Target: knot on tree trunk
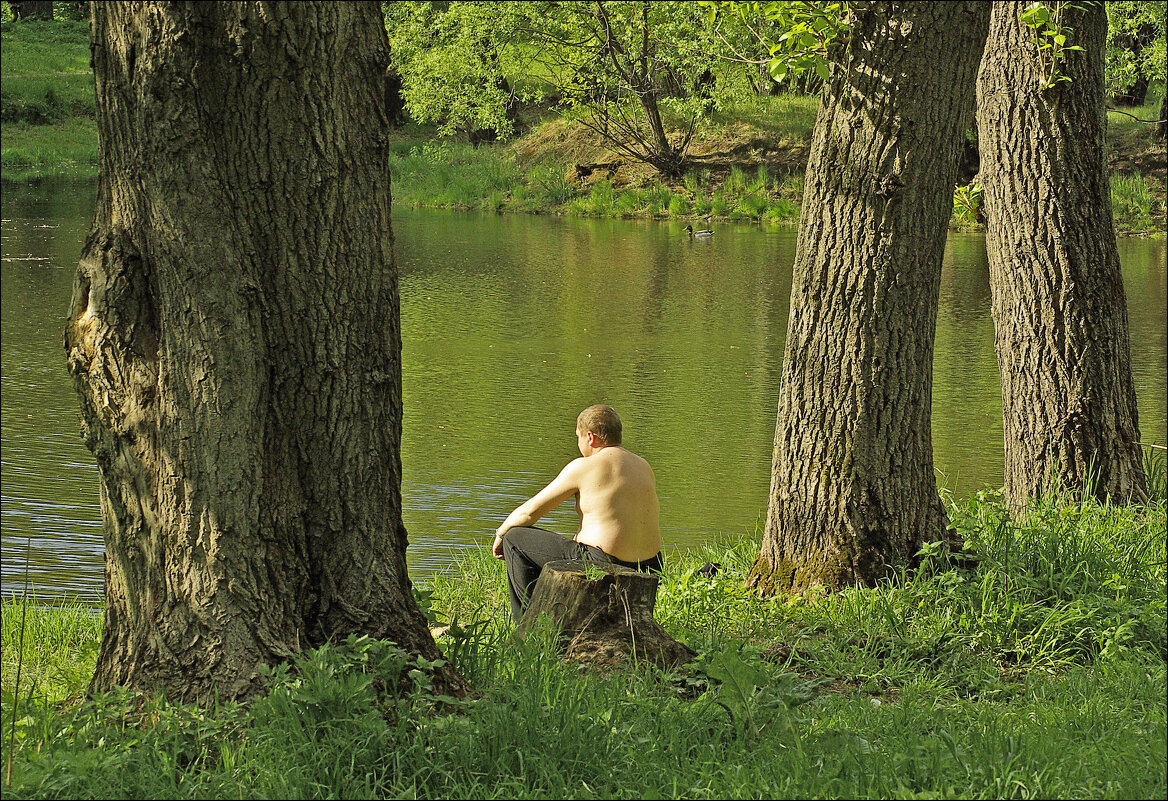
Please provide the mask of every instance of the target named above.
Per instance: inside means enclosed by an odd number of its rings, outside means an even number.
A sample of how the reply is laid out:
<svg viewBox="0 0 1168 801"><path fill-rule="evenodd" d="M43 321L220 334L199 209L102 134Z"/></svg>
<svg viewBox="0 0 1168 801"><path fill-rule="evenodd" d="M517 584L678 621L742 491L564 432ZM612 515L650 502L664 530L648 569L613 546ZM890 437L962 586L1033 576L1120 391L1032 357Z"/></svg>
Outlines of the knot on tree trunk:
<svg viewBox="0 0 1168 801"><path fill-rule="evenodd" d="M517 627L517 634L523 636L535 626L542 615L547 615L560 631L560 641L565 659L599 668L616 667L631 656L637 661L648 661L663 669L670 669L691 660L696 653L670 635L652 616L659 579L656 574L639 572L619 565L598 565L577 560L561 560L547 563L543 569L528 607Z"/></svg>

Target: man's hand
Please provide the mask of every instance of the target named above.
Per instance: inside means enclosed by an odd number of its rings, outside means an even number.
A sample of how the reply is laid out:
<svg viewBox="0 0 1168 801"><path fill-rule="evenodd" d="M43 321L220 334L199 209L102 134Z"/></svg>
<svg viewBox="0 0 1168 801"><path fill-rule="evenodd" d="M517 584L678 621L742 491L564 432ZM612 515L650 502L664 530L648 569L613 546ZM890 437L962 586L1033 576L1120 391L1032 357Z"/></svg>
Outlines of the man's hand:
<svg viewBox="0 0 1168 801"><path fill-rule="evenodd" d="M496 534L491 550L494 557L498 559L503 559L503 544L502 535Z"/></svg>

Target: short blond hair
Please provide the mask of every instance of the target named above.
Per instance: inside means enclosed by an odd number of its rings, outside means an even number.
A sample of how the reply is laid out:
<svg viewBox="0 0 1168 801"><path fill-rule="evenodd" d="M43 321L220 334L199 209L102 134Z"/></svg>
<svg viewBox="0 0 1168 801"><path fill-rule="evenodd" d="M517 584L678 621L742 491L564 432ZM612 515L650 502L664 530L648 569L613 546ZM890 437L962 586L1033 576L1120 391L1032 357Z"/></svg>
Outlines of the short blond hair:
<svg viewBox="0 0 1168 801"><path fill-rule="evenodd" d="M606 445L615 446L621 444L622 434L622 424L615 410L610 406L602 404L595 404L582 411L577 418L577 433L592 432Z"/></svg>

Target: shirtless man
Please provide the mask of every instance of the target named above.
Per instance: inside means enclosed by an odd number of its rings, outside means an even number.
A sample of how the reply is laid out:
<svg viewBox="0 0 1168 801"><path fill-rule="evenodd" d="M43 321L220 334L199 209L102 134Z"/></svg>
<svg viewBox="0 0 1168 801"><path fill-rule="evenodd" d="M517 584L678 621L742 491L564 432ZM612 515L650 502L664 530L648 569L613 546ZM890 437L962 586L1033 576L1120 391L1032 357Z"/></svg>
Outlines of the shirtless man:
<svg viewBox="0 0 1168 801"><path fill-rule="evenodd" d="M607 405L594 405L582 411L577 420L576 435L581 457L570 462L550 484L511 513L497 530L491 551L496 558L505 559L513 616L517 623L527 605L544 564L559 559L578 559L603 564L613 563L643 571L663 568L659 522L659 507L653 470L645 460L620 446L622 425L615 411ZM574 497L580 521L579 532L571 539L533 526L536 521L570 497Z"/></svg>

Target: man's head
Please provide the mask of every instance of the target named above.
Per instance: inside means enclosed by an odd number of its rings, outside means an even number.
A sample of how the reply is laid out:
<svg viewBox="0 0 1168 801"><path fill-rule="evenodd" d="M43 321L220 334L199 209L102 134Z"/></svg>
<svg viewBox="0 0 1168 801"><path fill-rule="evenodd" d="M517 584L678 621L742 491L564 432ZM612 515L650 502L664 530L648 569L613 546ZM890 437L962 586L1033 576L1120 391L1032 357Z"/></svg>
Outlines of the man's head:
<svg viewBox="0 0 1168 801"><path fill-rule="evenodd" d="M577 419L576 432L583 453L590 434L594 438L592 448L600 447L617 446L621 445L622 431L621 421L612 407L602 404L597 404L587 408L579 414Z"/></svg>

